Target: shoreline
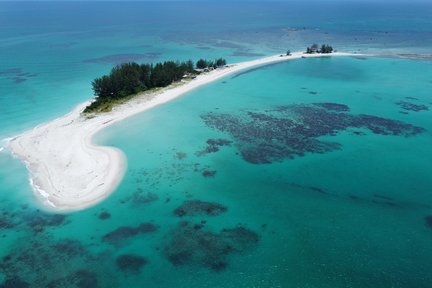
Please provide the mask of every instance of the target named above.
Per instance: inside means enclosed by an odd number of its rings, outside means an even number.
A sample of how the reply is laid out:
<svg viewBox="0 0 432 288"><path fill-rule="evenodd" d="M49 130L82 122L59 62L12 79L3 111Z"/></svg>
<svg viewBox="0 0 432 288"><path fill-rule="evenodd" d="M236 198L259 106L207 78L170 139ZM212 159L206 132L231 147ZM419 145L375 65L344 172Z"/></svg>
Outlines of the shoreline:
<svg viewBox="0 0 432 288"><path fill-rule="evenodd" d="M92 118L80 114L91 101L80 104L67 114L61 117L40 125L13 138L9 142L7 147L13 155L24 162L30 175L30 184L34 193L44 208L57 212L71 212L87 208L97 204L110 195L118 186L123 178L127 165L127 159L122 151L114 147L100 146L93 144L92 139L101 130L127 118L175 99L193 90L234 73L253 68L296 59L344 56L372 56L362 54L337 52L330 54L304 54L298 51L290 56L278 55L228 65L200 75L189 82L173 87L168 86L156 92L138 95L124 103L114 107L111 112L99 113Z"/></svg>

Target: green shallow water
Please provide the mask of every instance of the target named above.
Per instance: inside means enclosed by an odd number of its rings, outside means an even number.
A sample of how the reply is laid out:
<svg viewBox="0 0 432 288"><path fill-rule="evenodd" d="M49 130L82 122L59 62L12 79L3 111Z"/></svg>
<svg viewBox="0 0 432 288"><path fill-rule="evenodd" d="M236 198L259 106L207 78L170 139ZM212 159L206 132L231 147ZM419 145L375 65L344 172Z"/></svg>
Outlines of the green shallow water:
<svg viewBox="0 0 432 288"><path fill-rule="evenodd" d="M5 273L4 279L21 279L39 287L95 287L96 281L102 287L430 287L432 255L432 227L428 226L425 217L432 214L432 151L432 123L430 110L404 110L397 102L403 102L428 108L432 107L432 62L376 58L334 58L322 59L302 59L237 74L196 90L176 100L119 123L97 135L97 143L122 148L128 159L127 173L119 188L106 200L93 208L62 217L50 216L38 211L25 194L27 180L19 178L24 168L13 161L4 164L15 168L17 176L8 180L22 190L22 195L3 195L3 201L13 203L16 209L2 217L15 227L2 229L4 248L0 253ZM333 112L344 116L329 124L339 132L312 139L339 143L338 148L322 153L305 152L303 156L273 159L268 164L254 164L242 158L245 147L254 147L247 140L250 126L246 126L238 132L244 140L226 131L205 125L204 118L222 114L244 120L248 111L271 116L275 108L284 105L289 107L284 119L293 119L302 125L302 119L292 111L293 107L313 108L316 114L310 124L319 123L333 111L318 109L311 103L335 103L348 105L350 112ZM335 128L350 117L363 114L373 115L411 124L426 130L410 137L377 134L364 127ZM226 207L227 211L216 215L206 215L207 209L199 215L178 217L173 213L183 202L193 200L214 202ZM143 257L148 261L140 267L120 269L118 257L125 254ZM212 153L204 153L209 139L223 139L233 142ZM268 128L274 138L269 145L275 144L280 133L274 125ZM199 226L179 226L184 220ZM137 229L142 222L153 229ZM239 233L226 236L236 226ZM297 137L303 134L291 130ZM120 227L129 227L115 232Z"/></svg>

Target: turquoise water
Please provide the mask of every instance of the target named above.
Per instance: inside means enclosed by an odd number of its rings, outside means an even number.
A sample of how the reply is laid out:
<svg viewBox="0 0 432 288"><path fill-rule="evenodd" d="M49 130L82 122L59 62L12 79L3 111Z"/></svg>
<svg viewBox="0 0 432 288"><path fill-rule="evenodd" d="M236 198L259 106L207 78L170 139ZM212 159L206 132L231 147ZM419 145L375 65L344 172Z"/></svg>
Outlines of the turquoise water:
<svg viewBox="0 0 432 288"><path fill-rule="evenodd" d="M301 59L237 74L196 90L174 101L119 123L97 135L97 142L122 148L128 159L128 168L123 182L111 197L93 208L66 215L53 215L40 210L32 195L24 166L5 151L0 152L0 284L6 287L430 287L432 255L431 153L432 62L401 59L343 57L324 59ZM100 6L93 4L26 4L0 3L2 25L0 44L0 137L5 138L62 114L91 96L90 80L109 70L117 61L136 60L140 62L222 56L233 62L278 53L288 47L304 47L319 36L347 50L419 52L430 50L430 6L394 6L386 10L359 4L335 5L325 13L318 7L300 18L307 7L303 4L242 5L230 4L227 14L213 21L177 16L179 9L189 16L214 9L216 4L172 4L171 8L158 3L106 4L106 17L93 17ZM287 27L302 28L289 36L282 33ZM152 9L152 17L141 18L141 9ZM204 24L198 30L195 20Z"/></svg>
<svg viewBox="0 0 432 288"><path fill-rule="evenodd" d="M431 230L423 219L432 212L430 196L432 156L429 148L432 143L430 111L407 112L395 103L402 101L429 106L432 100L430 93L430 62L373 58L362 60L351 58L303 59L268 67L222 80L197 90L177 100L120 123L100 134L96 141L121 148L128 155L128 172L119 189L107 200L93 208L58 219L52 217L29 219L43 213L16 206L15 218L8 214L3 218L17 225L12 229L5 229L6 240L2 255L9 255L16 266L4 270L43 287L48 282L40 275L47 275L49 280L66 277L56 283L77 287L97 280L101 287L236 287L389 287L426 287L430 284ZM228 133L210 127L204 123L203 116L211 112L240 117L247 112L266 113L278 106L296 104L302 107L313 107L312 103L337 103L349 106L351 110L343 115L369 114L401 121L426 129L418 134L405 136L375 134L365 128L350 128L342 130L334 136L325 136L318 139L340 143L341 148L321 154L309 153L289 159L278 159L271 164L254 164L245 160L240 152L243 143ZM196 200L218 203L228 210L211 216L199 204L195 215L176 216L174 211L186 201ZM148 262L140 268L122 270L116 265L117 257L126 254L144 257ZM227 241L219 232L236 227L245 228L229 239L241 247L232 252L218 249ZM208 139L225 139L233 142L212 153L204 153ZM169 255L186 251L192 253L194 257L174 261ZM206 258L224 262L223 268L207 263ZM195 228L181 228L184 221L204 226ZM151 229L137 231L141 223L150 223ZM216 171L215 175L204 177L204 171ZM193 240L205 237L205 245ZM13 179L11 185L16 184L24 179ZM101 220L103 211L111 216ZM429 71L418 76L416 71ZM52 257L45 263L44 257Z"/></svg>

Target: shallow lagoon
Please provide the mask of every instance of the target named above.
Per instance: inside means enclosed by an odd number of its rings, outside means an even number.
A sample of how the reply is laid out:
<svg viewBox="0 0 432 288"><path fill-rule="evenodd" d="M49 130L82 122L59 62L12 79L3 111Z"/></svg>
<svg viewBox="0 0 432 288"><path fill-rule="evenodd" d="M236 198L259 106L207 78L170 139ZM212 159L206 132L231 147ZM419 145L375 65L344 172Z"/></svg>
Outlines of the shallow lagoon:
<svg viewBox="0 0 432 288"><path fill-rule="evenodd" d="M428 216L432 214L430 190L432 183L429 173L432 168L432 154L428 148L432 143L430 110L407 111L397 103L401 101L431 107L431 62L375 58L364 60L347 58L302 59L232 76L197 90L176 100L118 124L98 135L97 142L122 148L128 158L128 172L119 189L107 200L91 209L65 216L47 215L21 199L22 205L15 204L16 209L3 209L1 231L8 248L3 250L1 266L10 285L25 281L45 287L91 287L145 286L158 287L288 287L388 287L389 283L396 287L426 287L430 281L432 228ZM256 151L266 151L270 144L280 144L280 131L270 127L290 127L297 138L316 129L323 119L336 131L307 139L337 144L330 149L303 151L293 157L271 157L271 163L253 163L243 156L242 149L253 146ZM261 133L260 127L275 133L263 138L264 146L249 142L247 135L232 132L232 127L208 125L205 119L211 115L224 115L241 120L243 130ZM372 115L386 120L384 126L367 118L369 126L353 127L340 124L360 115ZM246 120L250 115L260 115L252 125Z"/></svg>

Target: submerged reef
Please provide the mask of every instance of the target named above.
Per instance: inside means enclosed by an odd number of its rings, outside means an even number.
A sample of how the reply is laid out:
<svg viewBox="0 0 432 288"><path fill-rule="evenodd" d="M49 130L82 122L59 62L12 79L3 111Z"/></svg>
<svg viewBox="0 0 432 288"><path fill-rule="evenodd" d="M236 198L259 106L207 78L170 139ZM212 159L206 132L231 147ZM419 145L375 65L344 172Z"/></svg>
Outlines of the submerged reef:
<svg viewBox="0 0 432 288"><path fill-rule="evenodd" d="M140 60L152 61L158 58L161 54L162 53L154 52L149 52L151 53L131 54L117 54L107 55L102 57L89 59L82 61L85 63L106 64L119 65L117 64L127 63Z"/></svg>
<svg viewBox="0 0 432 288"><path fill-rule="evenodd" d="M432 228L432 215L427 215L429 216L424 217L425 223L427 227Z"/></svg>
<svg viewBox="0 0 432 288"><path fill-rule="evenodd" d="M136 272L134 273L139 272L142 267L148 263L148 260L145 258L140 256L129 254L119 256L116 260L116 264L119 269L123 271Z"/></svg>
<svg viewBox="0 0 432 288"><path fill-rule="evenodd" d="M82 268L76 271L74 267L93 267L96 263L101 266L100 260L97 255L93 254L79 241L72 239L68 239L56 240L47 233L40 233L33 239L29 239L28 245L19 247L10 251L9 254L3 257L0 262L0 272L4 277L4 283L0 284L0 287L90 287L94 288L99 286L96 272Z"/></svg>
<svg viewBox="0 0 432 288"><path fill-rule="evenodd" d="M5 217L0 217L0 230L3 229L10 229L15 227L17 225L11 221L9 221L11 220Z"/></svg>
<svg viewBox="0 0 432 288"><path fill-rule="evenodd" d="M206 143L207 143L207 147L203 150L197 152L196 155L200 157L201 156L203 156L207 154L218 152L220 149L220 147L227 146L231 146L232 142L232 141L224 139L208 139Z"/></svg>
<svg viewBox="0 0 432 288"><path fill-rule="evenodd" d="M98 218L102 220L106 220L110 218L111 216L111 214L105 211L103 212L101 212L98 216Z"/></svg>
<svg viewBox="0 0 432 288"><path fill-rule="evenodd" d="M43 232L45 228L50 227L56 227L64 225L68 223L68 221L66 221L67 217L66 215L58 214L46 214L39 212L34 212L36 213L31 213L24 216L23 218L25 223L31 228L34 233L38 233Z"/></svg>
<svg viewBox="0 0 432 288"><path fill-rule="evenodd" d="M422 111L427 111L429 110L428 106L420 104L416 104L405 101L402 101L395 103L403 109L405 110L417 112ZM411 98L412 100L412 97Z"/></svg>
<svg viewBox="0 0 432 288"><path fill-rule="evenodd" d="M69 258L74 257L78 257L85 254L85 249L81 243L79 241L71 239L66 239L59 242L55 243L52 247L55 252L64 255L64 256Z"/></svg>
<svg viewBox="0 0 432 288"><path fill-rule="evenodd" d="M103 241L116 246L122 244L122 242L130 238L139 234L150 233L155 231L159 228L157 226L151 223L142 223L136 227L124 226L118 228L104 235L102 238Z"/></svg>
<svg viewBox="0 0 432 288"><path fill-rule="evenodd" d="M228 255L235 253L243 253L249 251L255 247L259 240L259 236L255 232L244 227L239 227L224 229L220 232L216 233L204 228L202 224L194 224L190 222L181 222L172 232L170 236L170 240L165 246L163 252L165 257L175 266L184 266L182 265L196 266L210 269L214 271L222 271L228 266Z"/></svg>
<svg viewBox="0 0 432 288"><path fill-rule="evenodd" d="M137 190L131 195L122 199L121 202L122 203L130 202L135 205L139 205L146 204L156 201L160 198L157 194L150 192L146 192L142 189L141 188L137 188Z"/></svg>
<svg viewBox="0 0 432 288"><path fill-rule="evenodd" d="M211 216L215 216L223 213L227 211L226 207L220 204L212 202L208 202L197 200L192 200L190 201L186 201L180 206L174 210L174 214L179 217L188 216L206 215Z"/></svg>
<svg viewBox="0 0 432 288"><path fill-rule="evenodd" d="M21 68L12 68L10 69L0 70L0 78L4 77L8 79L13 80L13 82L18 84L23 82L31 78L31 77L35 77L39 74L35 73L26 72Z"/></svg>
<svg viewBox="0 0 432 288"><path fill-rule="evenodd" d="M213 170L209 170L205 169L202 171L202 175L207 178L212 177L214 177L216 175L217 171Z"/></svg>
<svg viewBox="0 0 432 288"><path fill-rule="evenodd" d="M94 288L99 287L98 280L96 273L90 271L84 270L78 270L65 277L56 280L49 283L46 287L48 288L67 287L90 288Z"/></svg>
<svg viewBox="0 0 432 288"><path fill-rule="evenodd" d="M30 287L30 284L22 280L18 277L12 277L14 278L9 278L5 280L1 285L0 283L0 288L25 288Z"/></svg>
<svg viewBox="0 0 432 288"><path fill-rule="evenodd" d="M187 157L187 154L183 152L177 152L176 154L176 158L180 160L181 160Z"/></svg>
<svg viewBox="0 0 432 288"><path fill-rule="evenodd" d="M307 153L324 153L340 149L342 144L321 139L322 136L333 136L350 128L358 128L367 129L376 134L408 137L416 135L426 130L400 121L365 114L355 115L348 113L350 109L347 105L335 103L315 103L313 104L298 104L282 106L269 110L255 112L247 111L238 115L217 113L210 112L201 116L205 124L212 128L228 134L235 140L235 144L244 160L253 164L264 164L303 156Z"/></svg>

